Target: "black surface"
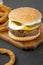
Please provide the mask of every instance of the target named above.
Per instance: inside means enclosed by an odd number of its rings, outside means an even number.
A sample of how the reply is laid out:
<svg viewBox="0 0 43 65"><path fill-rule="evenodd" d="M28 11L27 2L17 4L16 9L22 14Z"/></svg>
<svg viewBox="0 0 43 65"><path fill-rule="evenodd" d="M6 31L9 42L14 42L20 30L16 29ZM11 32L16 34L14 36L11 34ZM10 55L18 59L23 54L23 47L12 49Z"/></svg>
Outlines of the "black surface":
<svg viewBox="0 0 43 65"><path fill-rule="evenodd" d="M0 48L7 48L13 51L16 55L16 63L13 65L43 65L43 42L37 49L30 51L24 51L20 49L19 49L12 45L7 42L0 39ZM4 3L9 6L13 8L25 6L29 6L34 7L40 10L42 13L43 15L43 0L4 0ZM5 65L3 64L9 61L9 56L5 55L0 55L0 65Z"/></svg>

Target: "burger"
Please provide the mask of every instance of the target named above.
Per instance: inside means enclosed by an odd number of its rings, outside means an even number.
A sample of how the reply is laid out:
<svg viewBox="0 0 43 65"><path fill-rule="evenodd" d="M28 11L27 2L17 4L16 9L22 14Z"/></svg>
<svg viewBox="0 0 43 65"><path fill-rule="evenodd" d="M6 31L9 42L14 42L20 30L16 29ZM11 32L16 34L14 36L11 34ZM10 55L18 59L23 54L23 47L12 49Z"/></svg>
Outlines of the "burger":
<svg viewBox="0 0 43 65"><path fill-rule="evenodd" d="M15 40L21 41L25 41L32 40L36 38L40 35L40 28L41 24L42 14L40 13L41 12L36 9L31 7L19 7L21 8L17 8L11 11L8 17L9 17L9 21L8 25L9 31L8 33L11 38Z"/></svg>

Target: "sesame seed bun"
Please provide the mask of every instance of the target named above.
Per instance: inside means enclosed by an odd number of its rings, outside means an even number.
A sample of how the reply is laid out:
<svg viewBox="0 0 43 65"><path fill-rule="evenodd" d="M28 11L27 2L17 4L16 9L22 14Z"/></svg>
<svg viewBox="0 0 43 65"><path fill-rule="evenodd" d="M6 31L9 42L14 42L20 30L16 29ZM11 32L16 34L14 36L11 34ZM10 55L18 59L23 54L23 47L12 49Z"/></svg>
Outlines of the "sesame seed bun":
<svg viewBox="0 0 43 65"><path fill-rule="evenodd" d="M42 18L42 13L41 15L40 11L37 10L37 9L29 7L19 7L21 8L17 8L13 10L12 10L8 17L10 17L8 18L14 21L23 22L32 22Z"/></svg>

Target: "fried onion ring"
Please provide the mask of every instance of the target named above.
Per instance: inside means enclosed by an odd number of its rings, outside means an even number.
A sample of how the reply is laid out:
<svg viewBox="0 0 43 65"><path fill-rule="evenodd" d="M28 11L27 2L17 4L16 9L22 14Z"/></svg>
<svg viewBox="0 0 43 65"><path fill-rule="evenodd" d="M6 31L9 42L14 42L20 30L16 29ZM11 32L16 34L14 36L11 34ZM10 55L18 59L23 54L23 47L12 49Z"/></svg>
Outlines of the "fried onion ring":
<svg viewBox="0 0 43 65"><path fill-rule="evenodd" d="M7 21L2 24L0 24L0 32L9 30L7 28L7 24L8 22ZM1 12L0 15L0 17L4 15L5 14Z"/></svg>
<svg viewBox="0 0 43 65"><path fill-rule="evenodd" d="M11 10L11 8L4 5L0 5L0 12L3 12L5 14L1 17L0 18L0 23L6 22L7 18L8 20L8 15ZM1 15L2 15L2 14L1 13Z"/></svg>
<svg viewBox="0 0 43 65"><path fill-rule="evenodd" d="M2 48L0 48L0 53L3 54L8 54L10 57L10 61L7 63L3 65L13 65L15 62L15 54L10 50Z"/></svg>
<svg viewBox="0 0 43 65"><path fill-rule="evenodd" d="M6 21L6 22L0 25L0 32L3 32L8 30L7 23L8 25L8 21Z"/></svg>
<svg viewBox="0 0 43 65"><path fill-rule="evenodd" d="M10 14L11 8L4 5L0 5L0 32L8 30L7 24L8 22L7 23L8 17L9 12Z"/></svg>
<svg viewBox="0 0 43 65"><path fill-rule="evenodd" d="M3 12L0 12L0 18L5 15L4 14Z"/></svg>

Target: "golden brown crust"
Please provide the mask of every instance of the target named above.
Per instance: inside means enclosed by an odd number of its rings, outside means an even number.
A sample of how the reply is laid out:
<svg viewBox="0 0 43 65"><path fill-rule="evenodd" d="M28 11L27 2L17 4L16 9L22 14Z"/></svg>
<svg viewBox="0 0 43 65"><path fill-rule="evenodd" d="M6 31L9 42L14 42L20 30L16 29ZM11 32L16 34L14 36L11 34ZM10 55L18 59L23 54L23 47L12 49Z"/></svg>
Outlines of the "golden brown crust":
<svg viewBox="0 0 43 65"><path fill-rule="evenodd" d="M8 30L7 23L8 25L8 21L6 21L6 22L0 25L0 32L7 31Z"/></svg>
<svg viewBox="0 0 43 65"><path fill-rule="evenodd" d="M9 55L10 57L10 61L7 63L3 65L13 65L15 62L15 54L10 50L4 48L0 48L0 52L1 54L5 54L5 53Z"/></svg>
<svg viewBox="0 0 43 65"><path fill-rule="evenodd" d="M0 5L0 32L8 30L7 28L7 24L8 22L7 23L8 17L8 15L11 10L11 8L5 5Z"/></svg>
<svg viewBox="0 0 43 65"><path fill-rule="evenodd" d="M41 18L42 18L42 14L36 9L29 7L20 7L22 8L17 8L11 11L11 13L9 15L9 19L20 22L32 22L37 20Z"/></svg>
<svg viewBox="0 0 43 65"><path fill-rule="evenodd" d="M4 14L0 19L0 23L2 23L8 20L8 15L11 10L11 8L4 5L0 5L0 12L4 13ZM1 14L0 13L0 15L1 15Z"/></svg>

